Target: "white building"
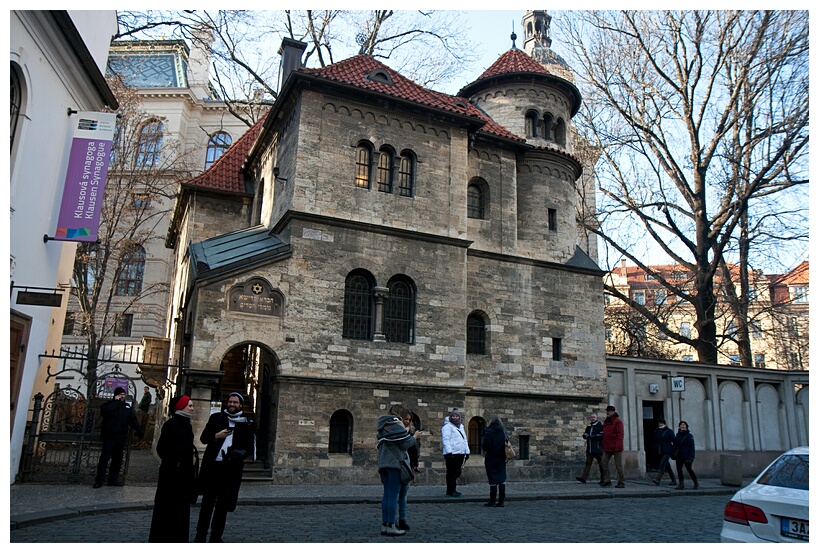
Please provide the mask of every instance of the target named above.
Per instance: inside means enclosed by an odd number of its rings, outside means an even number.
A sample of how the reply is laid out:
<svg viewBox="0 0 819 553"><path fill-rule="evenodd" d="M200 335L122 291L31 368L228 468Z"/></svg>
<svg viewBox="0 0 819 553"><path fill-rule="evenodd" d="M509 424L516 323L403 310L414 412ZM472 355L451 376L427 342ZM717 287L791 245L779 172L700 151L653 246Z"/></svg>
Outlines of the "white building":
<svg viewBox="0 0 819 553"><path fill-rule="evenodd" d="M116 11L10 11L11 130L10 179L10 295L11 427L10 470L13 482L20 462L26 422L41 353L59 346L76 242L44 241L44 236L54 236L56 228L71 145L73 122L77 112L117 108L117 101L103 78L111 39L117 29ZM25 304L20 292L33 292L43 299L47 295L59 302L59 307Z"/></svg>

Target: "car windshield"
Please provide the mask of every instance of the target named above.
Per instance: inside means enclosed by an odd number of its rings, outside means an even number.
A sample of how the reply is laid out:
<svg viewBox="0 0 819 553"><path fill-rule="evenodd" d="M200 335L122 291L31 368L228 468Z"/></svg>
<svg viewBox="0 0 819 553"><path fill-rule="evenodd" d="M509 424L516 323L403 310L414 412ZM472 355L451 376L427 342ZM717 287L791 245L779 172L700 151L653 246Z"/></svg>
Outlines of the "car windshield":
<svg viewBox="0 0 819 553"><path fill-rule="evenodd" d="M803 490L809 490L809 464L808 455L783 455L774 462L759 478L756 482L759 484Z"/></svg>

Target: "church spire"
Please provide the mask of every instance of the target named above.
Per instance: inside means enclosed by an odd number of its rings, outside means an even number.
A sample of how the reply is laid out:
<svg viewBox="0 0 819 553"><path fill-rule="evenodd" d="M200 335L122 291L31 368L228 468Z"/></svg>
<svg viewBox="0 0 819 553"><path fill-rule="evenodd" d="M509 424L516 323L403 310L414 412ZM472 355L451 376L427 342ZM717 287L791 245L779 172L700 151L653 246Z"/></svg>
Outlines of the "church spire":
<svg viewBox="0 0 819 553"><path fill-rule="evenodd" d="M540 63L551 73L573 82L574 78L573 72L565 60L551 49L552 41L550 27L552 17L544 10L527 10L523 16L521 22L524 30L523 49L525 53Z"/></svg>

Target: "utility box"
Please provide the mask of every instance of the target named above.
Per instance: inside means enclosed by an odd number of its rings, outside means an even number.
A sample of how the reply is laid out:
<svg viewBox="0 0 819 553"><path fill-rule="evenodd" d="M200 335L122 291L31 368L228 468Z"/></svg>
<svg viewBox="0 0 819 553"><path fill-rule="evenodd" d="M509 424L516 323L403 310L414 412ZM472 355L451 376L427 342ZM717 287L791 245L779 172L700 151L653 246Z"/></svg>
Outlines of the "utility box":
<svg viewBox="0 0 819 553"><path fill-rule="evenodd" d="M720 454L720 476L722 485L742 487L742 464L740 455L724 454Z"/></svg>

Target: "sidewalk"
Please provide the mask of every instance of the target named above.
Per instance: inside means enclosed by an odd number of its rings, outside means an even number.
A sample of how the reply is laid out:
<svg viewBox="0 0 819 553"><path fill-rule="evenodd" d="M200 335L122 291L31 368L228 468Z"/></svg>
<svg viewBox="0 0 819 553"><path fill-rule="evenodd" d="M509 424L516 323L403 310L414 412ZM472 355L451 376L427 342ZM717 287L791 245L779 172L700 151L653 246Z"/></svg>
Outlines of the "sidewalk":
<svg viewBox="0 0 819 553"><path fill-rule="evenodd" d="M131 510L152 510L158 464L153 459L141 454L138 464L133 457L126 486L94 489L89 485L28 483L10 485L10 521L12 530L47 521L81 516ZM593 482L582 484L576 481L532 482L507 482L507 502L539 500L580 499L604 499L622 497L653 497L677 494L696 495L732 495L739 487L723 486L718 478L700 478L700 490L693 490L689 481L687 490L677 490L667 485L667 479L657 487L648 478L641 480L626 480L626 488L602 487ZM240 491L239 504L260 506L353 503L381 503L382 485L284 485L244 483ZM409 503L480 502L486 501L489 487L484 483L458 485L458 490L464 495L455 499L445 496L443 485L412 486L409 496Z"/></svg>

